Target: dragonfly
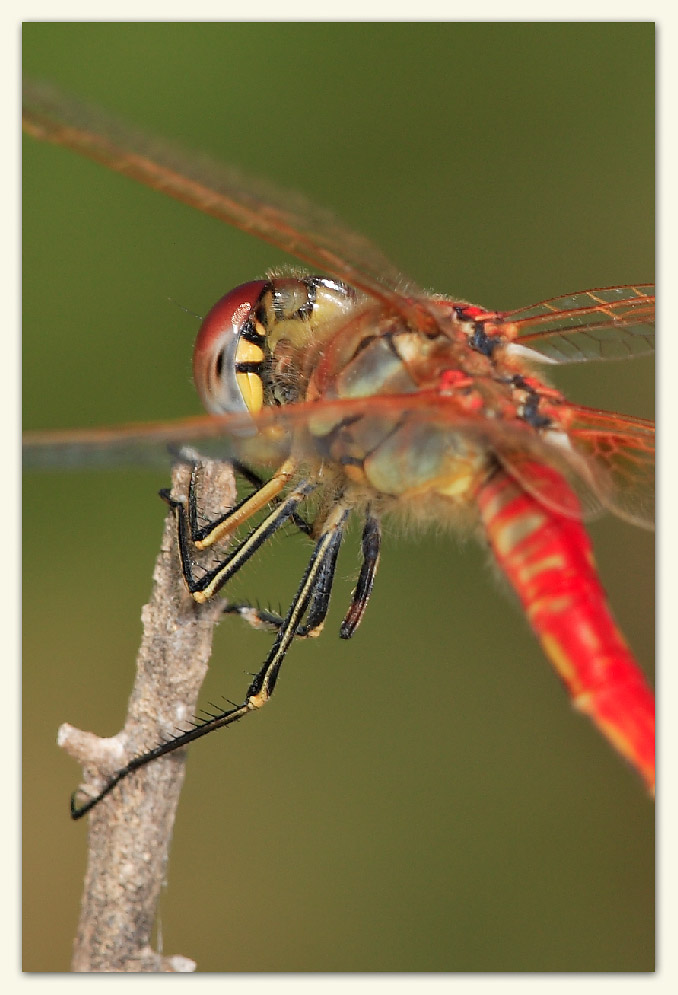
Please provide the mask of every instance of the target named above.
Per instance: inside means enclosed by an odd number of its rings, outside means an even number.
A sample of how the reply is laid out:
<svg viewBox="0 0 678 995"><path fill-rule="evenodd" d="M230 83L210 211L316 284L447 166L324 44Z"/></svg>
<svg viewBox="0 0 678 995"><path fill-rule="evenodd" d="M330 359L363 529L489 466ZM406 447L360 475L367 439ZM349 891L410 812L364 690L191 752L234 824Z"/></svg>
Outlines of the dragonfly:
<svg viewBox="0 0 678 995"><path fill-rule="evenodd" d="M339 551L351 515L362 521L362 565L339 634L350 639L364 617L380 559L382 519L393 514L424 521L449 520L476 531L514 590L532 630L575 704L654 791L654 697L614 617L598 573L585 522L603 509L636 526L653 527L654 423L572 403L546 381L544 367L630 359L654 350L654 286L646 283L581 291L504 313L422 290L409 280L371 243L301 197L276 190L229 167L183 152L79 104L42 83L24 86L23 130L35 139L64 146L276 246L311 268L254 280L228 292L205 317L193 348L193 379L207 414L179 420L23 435L25 466L86 465L158 459L210 449L210 458L230 459L254 489L215 520L204 522L199 507L200 462L194 459L186 502L161 492L176 518L180 566L187 589L198 604L212 599L279 529L291 523L308 536L313 552L286 614L241 603L223 609L274 635L272 647L241 703L196 719L189 729L135 757L111 777L99 793L78 806L72 799L72 816L79 819L135 769L260 709L272 696L286 654L296 639L319 635L326 620ZM200 555L241 533L247 533L208 569L200 566Z"/></svg>

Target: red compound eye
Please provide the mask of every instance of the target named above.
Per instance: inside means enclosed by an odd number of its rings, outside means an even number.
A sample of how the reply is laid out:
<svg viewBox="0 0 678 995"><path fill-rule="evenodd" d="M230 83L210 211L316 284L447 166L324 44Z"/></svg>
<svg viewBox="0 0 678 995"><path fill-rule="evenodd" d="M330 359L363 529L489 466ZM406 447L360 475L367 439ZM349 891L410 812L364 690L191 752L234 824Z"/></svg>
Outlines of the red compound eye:
<svg viewBox="0 0 678 995"><path fill-rule="evenodd" d="M261 383L253 367L264 359L263 342L258 345L257 336L243 337L243 329L268 282L260 280L240 285L221 298L213 307L204 320L195 342L193 356L193 372L195 385L202 402L207 411L215 414L258 411L261 406Z"/></svg>

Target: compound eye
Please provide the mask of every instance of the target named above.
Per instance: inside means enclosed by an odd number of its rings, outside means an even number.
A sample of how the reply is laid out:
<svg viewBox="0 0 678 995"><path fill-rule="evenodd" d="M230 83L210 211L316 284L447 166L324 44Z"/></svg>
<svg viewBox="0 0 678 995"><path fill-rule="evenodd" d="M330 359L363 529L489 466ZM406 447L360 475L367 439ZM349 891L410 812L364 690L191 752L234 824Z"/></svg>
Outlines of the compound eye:
<svg viewBox="0 0 678 995"><path fill-rule="evenodd" d="M219 300L205 318L196 339L193 356L193 371L196 388L206 410L212 414L258 412L263 404L263 386L261 378L261 368L265 358L265 337L255 326L253 312L266 285L266 281L253 281L237 287Z"/></svg>

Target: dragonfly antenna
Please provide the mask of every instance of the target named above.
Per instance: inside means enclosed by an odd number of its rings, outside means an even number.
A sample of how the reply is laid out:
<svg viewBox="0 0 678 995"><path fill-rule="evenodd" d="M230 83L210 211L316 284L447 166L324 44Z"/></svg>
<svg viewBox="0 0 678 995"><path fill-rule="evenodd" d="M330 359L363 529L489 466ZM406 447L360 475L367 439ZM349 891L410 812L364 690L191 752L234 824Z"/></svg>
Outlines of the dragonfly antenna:
<svg viewBox="0 0 678 995"><path fill-rule="evenodd" d="M181 304L172 298L168 298L168 301L186 313L189 314L197 319L202 322L204 320L204 316L198 314L187 307Z"/></svg>

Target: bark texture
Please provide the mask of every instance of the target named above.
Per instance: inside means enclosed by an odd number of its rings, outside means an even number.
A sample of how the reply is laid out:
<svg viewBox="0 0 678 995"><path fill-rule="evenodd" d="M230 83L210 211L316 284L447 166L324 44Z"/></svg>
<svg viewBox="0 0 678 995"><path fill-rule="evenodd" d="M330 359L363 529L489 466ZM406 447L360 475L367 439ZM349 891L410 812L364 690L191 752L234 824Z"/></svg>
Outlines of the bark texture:
<svg viewBox="0 0 678 995"><path fill-rule="evenodd" d="M166 956L151 949L151 935L161 888L165 879L174 822L185 771L185 749L153 761L125 779L89 813L88 861L72 967L77 972L182 972L195 970L195 963L182 955ZM113 773L135 755L175 735L178 728L186 728L195 713L198 694L207 671L214 627L221 613L220 599L199 607L187 593L179 565L174 514L170 511L166 517L161 548L155 565L151 598L142 611L143 635L137 661L137 671L124 728L114 737L103 739L65 724L60 727L58 743L85 768L82 788L96 793ZM215 517L235 502L235 483L229 466L218 463L204 464L201 475L201 506L206 516ZM173 471L173 497L185 499L190 469L178 464Z"/></svg>

